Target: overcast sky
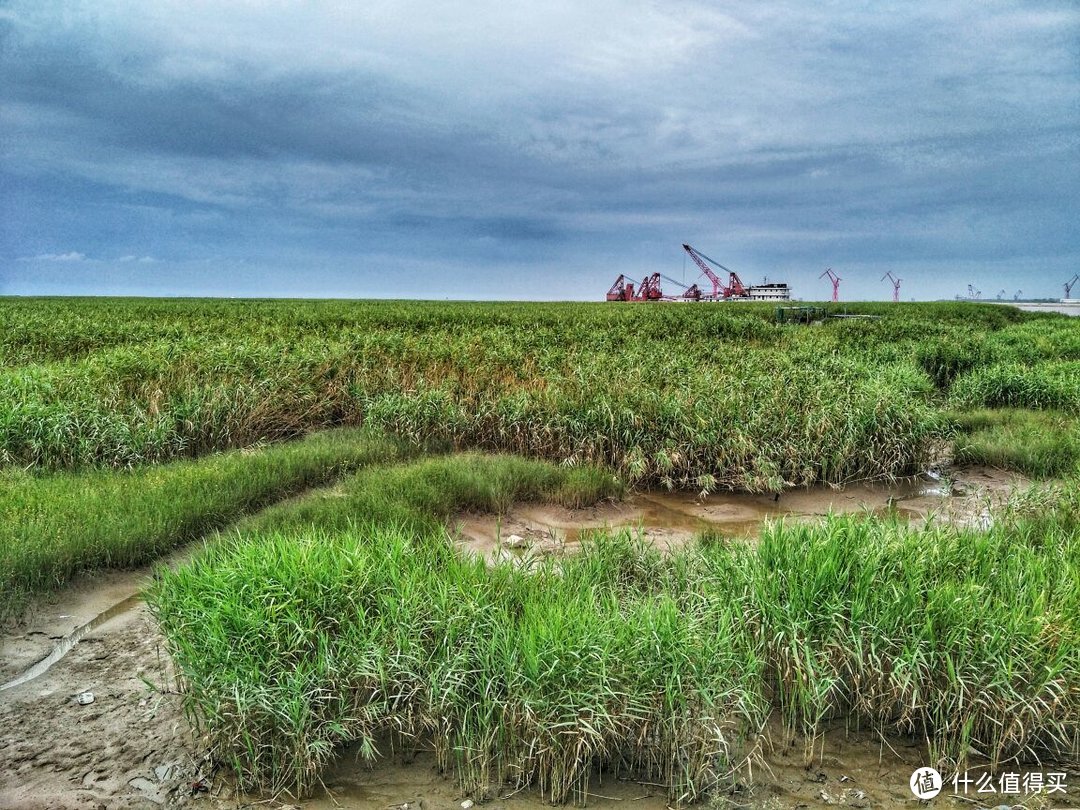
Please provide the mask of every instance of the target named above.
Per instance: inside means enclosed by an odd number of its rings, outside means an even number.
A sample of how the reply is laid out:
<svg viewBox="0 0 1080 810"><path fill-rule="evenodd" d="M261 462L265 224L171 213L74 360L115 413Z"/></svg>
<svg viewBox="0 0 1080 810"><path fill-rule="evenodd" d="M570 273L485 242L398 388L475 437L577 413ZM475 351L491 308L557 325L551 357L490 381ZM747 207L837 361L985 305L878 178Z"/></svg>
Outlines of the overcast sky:
<svg viewBox="0 0 1080 810"><path fill-rule="evenodd" d="M831 289L818 275L830 266L842 277L841 298L889 298L886 270L903 279L903 298L951 297L973 284L987 297L1061 295L1061 283L1080 270L1080 3L912 0L904 2L589 2L240 0L0 0L0 293L597 299L621 271L634 278L656 270L689 283L698 275L681 250L684 240L741 274L743 281L786 280L803 299L824 298Z"/></svg>

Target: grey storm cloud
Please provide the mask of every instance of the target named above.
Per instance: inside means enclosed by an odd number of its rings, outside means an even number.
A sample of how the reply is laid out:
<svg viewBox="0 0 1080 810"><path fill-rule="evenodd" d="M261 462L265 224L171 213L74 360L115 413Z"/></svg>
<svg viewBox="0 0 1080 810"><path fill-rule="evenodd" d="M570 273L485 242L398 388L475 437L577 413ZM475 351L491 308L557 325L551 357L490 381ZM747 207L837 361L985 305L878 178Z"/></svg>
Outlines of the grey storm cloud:
<svg viewBox="0 0 1080 810"><path fill-rule="evenodd" d="M840 267L851 296L886 297L879 277L889 268L909 279L905 296L946 297L974 282L995 290L1009 279L1050 296L1080 264L1080 11L1072 2L912 2L885 10L831 2L624 2L513 4L494 2L178 2L7 0L0 7L0 292L147 293L597 298L617 273L682 272L681 242L689 241L749 277L786 277L804 298L826 293L816 277L825 266ZM96 256L92 275L55 256Z"/></svg>

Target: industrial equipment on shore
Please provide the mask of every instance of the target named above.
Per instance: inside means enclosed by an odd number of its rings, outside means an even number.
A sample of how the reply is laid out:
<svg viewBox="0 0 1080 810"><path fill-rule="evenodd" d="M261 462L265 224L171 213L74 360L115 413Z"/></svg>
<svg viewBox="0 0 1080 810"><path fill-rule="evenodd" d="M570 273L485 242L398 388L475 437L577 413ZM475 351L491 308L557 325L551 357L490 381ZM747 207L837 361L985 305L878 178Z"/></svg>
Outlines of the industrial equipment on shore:
<svg viewBox="0 0 1080 810"><path fill-rule="evenodd" d="M654 273L638 283L621 273L607 293L606 301L664 301L709 302L734 300L741 301L787 301L791 299L790 286L785 283L765 283L757 285L745 285L737 273L704 255L687 244L683 244L684 249L708 280L710 289L702 290L696 282L688 286L660 273ZM675 295L664 294L661 285L661 279L681 288L681 292ZM726 282L714 269L726 275Z"/></svg>
<svg viewBox="0 0 1080 810"><path fill-rule="evenodd" d="M827 268L818 278L828 277L832 285L832 296L831 301L836 304L839 300L839 283L843 279L833 272L831 268Z"/></svg>
<svg viewBox="0 0 1080 810"><path fill-rule="evenodd" d="M890 271L886 271L888 272L882 276L881 280L889 279L893 286L893 295L892 299L894 303L898 303L900 299L900 295L899 292L902 279L894 277Z"/></svg>
<svg viewBox="0 0 1080 810"><path fill-rule="evenodd" d="M1074 274L1072 279L1064 283L1064 295L1063 302L1072 302L1072 290L1077 281L1080 281L1080 274Z"/></svg>

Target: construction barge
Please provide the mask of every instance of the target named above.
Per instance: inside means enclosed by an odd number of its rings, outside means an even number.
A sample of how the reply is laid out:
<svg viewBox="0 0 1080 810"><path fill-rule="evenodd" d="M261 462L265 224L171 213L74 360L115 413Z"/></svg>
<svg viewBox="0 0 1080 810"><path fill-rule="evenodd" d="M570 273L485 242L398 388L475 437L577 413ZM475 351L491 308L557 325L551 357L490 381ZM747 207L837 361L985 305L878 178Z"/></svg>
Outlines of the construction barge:
<svg viewBox="0 0 1080 810"><path fill-rule="evenodd" d="M704 255L687 244L682 244L684 248L711 284L711 291L704 290L696 283L686 286L677 281L658 272L646 277L639 283L620 274L607 293L606 300L612 302L672 301L693 302L738 301L758 301L781 302L791 300L791 291L788 283L764 283L756 285L745 285L737 273ZM661 286L662 279L683 289L682 293L677 295L666 295ZM714 267L727 276L727 284L717 272Z"/></svg>

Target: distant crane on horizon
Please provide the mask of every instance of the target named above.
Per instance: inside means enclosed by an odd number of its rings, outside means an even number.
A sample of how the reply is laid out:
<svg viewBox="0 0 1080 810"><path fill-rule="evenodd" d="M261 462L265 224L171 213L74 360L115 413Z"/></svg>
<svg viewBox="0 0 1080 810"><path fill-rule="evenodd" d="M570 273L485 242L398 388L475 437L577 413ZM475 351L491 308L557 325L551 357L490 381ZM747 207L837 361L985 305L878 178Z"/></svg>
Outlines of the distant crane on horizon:
<svg viewBox="0 0 1080 810"><path fill-rule="evenodd" d="M827 268L818 278L828 277L833 286L831 302L838 302L838 296L839 284L842 279L833 272L831 268Z"/></svg>
<svg viewBox="0 0 1080 810"><path fill-rule="evenodd" d="M1064 284L1065 299L1071 299L1071 292L1073 287L1078 280L1080 280L1080 274L1074 274L1074 277L1069 281Z"/></svg>
<svg viewBox="0 0 1080 810"><path fill-rule="evenodd" d="M893 286L893 302L898 303L900 299L899 294L900 286L902 279L894 277L890 270L884 275L882 276L881 280L889 279Z"/></svg>
<svg viewBox="0 0 1080 810"><path fill-rule="evenodd" d="M998 292L997 296L997 300L1003 300L1003 296L1007 294L1007 292L1005 289L1002 289Z"/></svg>
<svg viewBox="0 0 1080 810"><path fill-rule="evenodd" d="M1022 290L1017 290L1013 297L1013 300L1016 301L1020 300L1020 296L1024 293Z"/></svg>
<svg viewBox="0 0 1080 810"><path fill-rule="evenodd" d="M980 299L982 294L981 290L977 290L972 284L968 284L967 288L969 294L969 298L975 300Z"/></svg>

